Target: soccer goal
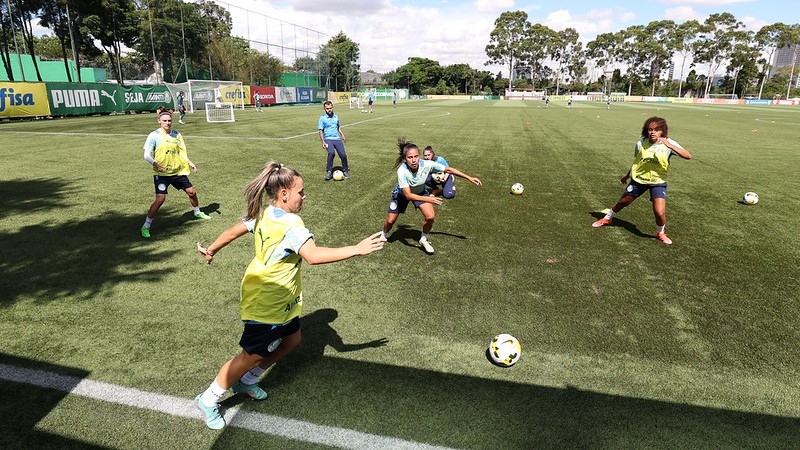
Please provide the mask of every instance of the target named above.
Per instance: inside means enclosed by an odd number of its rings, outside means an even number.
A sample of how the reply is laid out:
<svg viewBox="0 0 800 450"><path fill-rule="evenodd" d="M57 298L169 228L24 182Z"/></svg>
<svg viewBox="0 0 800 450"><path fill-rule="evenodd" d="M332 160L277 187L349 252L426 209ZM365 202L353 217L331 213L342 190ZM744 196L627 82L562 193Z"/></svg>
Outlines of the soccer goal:
<svg viewBox="0 0 800 450"><path fill-rule="evenodd" d="M352 109L363 109L363 104L362 99L358 96L351 96L349 100L349 108Z"/></svg>
<svg viewBox="0 0 800 450"><path fill-rule="evenodd" d="M721 99L734 100L738 100L738 95L736 94L708 94L708 98L713 99Z"/></svg>
<svg viewBox="0 0 800 450"><path fill-rule="evenodd" d="M207 123L212 123L235 122L233 104L229 102L209 102L205 104L206 117Z"/></svg>
<svg viewBox="0 0 800 450"><path fill-rule="evenodd" d="M232 104L235 108L244 109L246 93L244 91L242 82L236 81L208 80L191 80L181 83L165 83L172 97L176 99L179 92L185 92L185 105L187 112L191 113L204 110L207 103L217 104L228 103Z"/></svg>

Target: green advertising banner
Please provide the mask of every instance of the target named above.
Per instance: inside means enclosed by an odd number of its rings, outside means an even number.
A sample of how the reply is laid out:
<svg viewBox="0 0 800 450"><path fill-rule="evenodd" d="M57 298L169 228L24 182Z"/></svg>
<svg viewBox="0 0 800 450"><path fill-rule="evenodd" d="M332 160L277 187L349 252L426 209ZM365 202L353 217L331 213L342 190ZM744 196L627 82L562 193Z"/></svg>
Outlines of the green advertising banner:
<svg viewBox="0 0 800 450"><path fill-rule="evenodd" d="M166 87L167 86L123 86L123 107L119 110L130 111L155 111L158 107L163 106L168 108L176 108L173 96Z"/></svg>
<svg viewBox="0 0 800 450"><path fill-rule="evenodd" d="M46 83L49 102L52 115L85 115L101 113L109 113L123 111L124 105L123 89L116 84L93 83Z"/></svg>

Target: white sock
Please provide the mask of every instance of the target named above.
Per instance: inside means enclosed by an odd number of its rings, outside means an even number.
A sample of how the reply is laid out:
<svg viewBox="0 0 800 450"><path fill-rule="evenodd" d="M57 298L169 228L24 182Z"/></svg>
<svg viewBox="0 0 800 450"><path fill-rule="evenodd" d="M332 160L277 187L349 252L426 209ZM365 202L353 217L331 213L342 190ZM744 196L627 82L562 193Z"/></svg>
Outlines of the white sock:
<svg viewBox="0 0 800 450"><path fill-rule="evenodd" d="M146 228L150 228L152 224L153 220L153 218L151 218L147 217L144 223L143 227Z"/></svg>
<svg viewBox="0 0 800 450"><path fill-rule="evenodd" d="M240 380L243 384L250 385L257 383L265 371L265 369L263 369L258 366L247 372Z"/></svg>
<svg viewBox="0 0 800 450"><path fill-rule="evenodd" d="M607 219L612 219L614 215L615 214L613 210L609 209L609 210L608 214L607 212L604 218Z"/></svg>
<svg viewBox="0 0 800 450"><path fill-rule="evenodd" d="M227 392L227 389L223 389L218 383L216 379L201 396L201 400L206 407L212 407L218 404L223 395Z"/></svg>
<svg viewBox="0 0 800 450"><path fill-rule="evenodd" d="M201 211L199 207L199 206L197 207L193 207L194 213L196 215L201 213Z"/></svg>
<svg viewBox="0 0 800 450"><path fill-rule="evenodd" d="M428 241L428 234L424 233L422 233L422 235L419 242Z"/></svg>
<svg viewBox="0 0 800 450"><path fill-rule="evenodd" d="M661 225L663 226L657 226L657 232L660 233L664 233L665 231L665 225Z"/></svg>

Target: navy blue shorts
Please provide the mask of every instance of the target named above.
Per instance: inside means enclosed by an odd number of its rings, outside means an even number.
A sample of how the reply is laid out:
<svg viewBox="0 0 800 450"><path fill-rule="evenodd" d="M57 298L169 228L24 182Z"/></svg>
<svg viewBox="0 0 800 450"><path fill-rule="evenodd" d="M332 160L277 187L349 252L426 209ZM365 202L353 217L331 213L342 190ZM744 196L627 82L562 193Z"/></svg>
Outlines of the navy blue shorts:
<svg viewBox="0 0 800 450"><path fill-rule="evenodd" d="M162 194L166 195L170 185L180 190L185 190L193 186L186 175L172 176L164 176L154 175L155 194Z"/></svg>
<svg viewBox="0 0 800 450"><path fill-rule="evenodd" d="M249 321L245 322L243 333L241 338L239 344L245 352L262 356L267 357L277 349L281 343L283 338L300 330L300 322L299 317L296 317L285 324L280 325L268 324Z"/></svg>
<svg viewBox="0 0 800 450"><path fill-rule="evenodd" d="M637 198L649 190L650 192L650 197L651 201L657 198L667 199L667 183L654 185L642 184L635 181L631 180L629 185L625 188L624 195L628 195Z"/></svg>
<svg viewBox="0 0 800 450"><path fill-rule="evenodd" d="M401 214L405 212L409 203L410 203L403 193L400 189L396 188L392 194L392 198L389 205L388 213ZM426 202L422 201L414 201L415 208L418 208ZM428 196L430 193L426 188L420 195L424 196Z"/></svg>

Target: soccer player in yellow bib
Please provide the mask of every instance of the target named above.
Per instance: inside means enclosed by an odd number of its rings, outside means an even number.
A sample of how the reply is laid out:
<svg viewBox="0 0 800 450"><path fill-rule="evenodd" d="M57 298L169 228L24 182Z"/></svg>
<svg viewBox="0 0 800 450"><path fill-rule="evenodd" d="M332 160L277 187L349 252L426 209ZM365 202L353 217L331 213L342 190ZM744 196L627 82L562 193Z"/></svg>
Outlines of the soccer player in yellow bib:
<svg viewBox="0 0 800 450"><path fill-rule="evenodd" d="M150 238L150 228L156 214L165 201L169 186L185 191L189 198L195 217L206 220L212 218L200 210L196 189L192 185L187 176L191 171L197 171L197 167L188 157L187 150L182 135L172 128L172 113L166 110L159 113L158 118L160 128L149 134L144 145L144 159L153 166L155 193L155 199L148 211L146 219L140 231L143 238Z"/></svg>
<svg viewBox="0 0 800 450"><path fill-rule="evenodd" d="M667 185L666 178L671 156L675 153L682 158L689 160L692 156L690 152L668 137L668 126L665 119L658 117L650 117L644 123L641 133L641 139L636 143L634 153L634 161L631 168L625 176L620 179L620 183L625 184L630 178L630 182L618 202L607 212L605 216L591 225L596 228L611 224L613 216L631 203L642 194L649 190L657 228L656 237L666 245L672 244L672 240L665 234Z"/></svg>
<svg viewBox="0 0 800 450"><path fill-rule="evenodd" d="M226 424L219 411L219 401L229 388L235 393L245 392L257 401L267 398L267 394L257 383L264 371L281 359L299 345L301 338L299 317L302 311L303 297L300 269L303 260L311 264L329 263L370 254L382 248L385 241L378 232L351 246L336 248L318 247L311 233L297 214L301 211L305 197L303 180L299 173L271 160L245 190L247 212L246 217L224 232L206 249L198 242L197 248L210 264L218 251L234 240L250 232L254 234L255 256L247 268L241 284L240 315L245 327L240 342L241 352L222 366L212 384L195 399L198 408L203 412L207 426L212 429L222 429Z"/></svg>

